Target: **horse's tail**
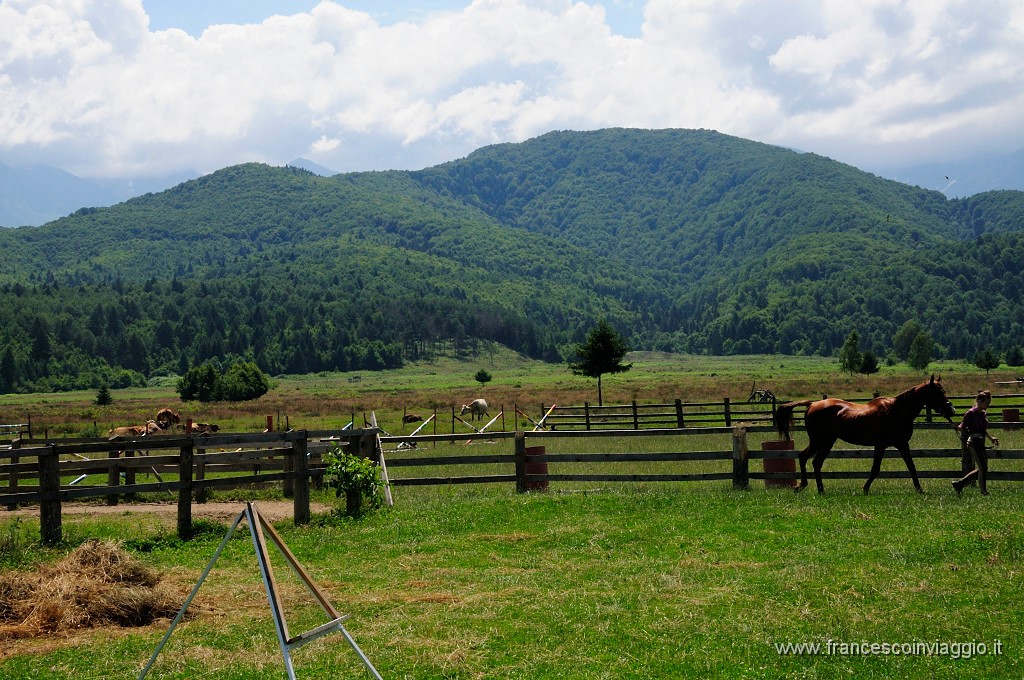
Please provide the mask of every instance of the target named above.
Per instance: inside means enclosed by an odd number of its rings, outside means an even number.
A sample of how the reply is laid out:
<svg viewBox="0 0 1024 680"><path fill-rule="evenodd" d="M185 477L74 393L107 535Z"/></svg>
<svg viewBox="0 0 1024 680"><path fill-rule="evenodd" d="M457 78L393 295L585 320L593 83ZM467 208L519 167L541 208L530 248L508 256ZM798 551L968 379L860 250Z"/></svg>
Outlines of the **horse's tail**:
<svg viewBox="0 0 1024 680"><path fill-rule="evenodd" d="M775 426L778 432L787 441L791 440L790 425L792 421L794 409L801 407L809 406L814 401L810 400L789 402L778 406L775 412Z"/></svg>

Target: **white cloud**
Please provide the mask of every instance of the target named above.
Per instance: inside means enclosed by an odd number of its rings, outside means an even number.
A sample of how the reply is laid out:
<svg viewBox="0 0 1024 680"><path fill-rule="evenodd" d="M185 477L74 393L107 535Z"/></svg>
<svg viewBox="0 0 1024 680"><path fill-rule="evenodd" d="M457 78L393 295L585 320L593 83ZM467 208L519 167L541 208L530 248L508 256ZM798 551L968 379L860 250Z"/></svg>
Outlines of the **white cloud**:
<svg viewBox="0 0 1024 680"><path fill-rule="evenodd" d="M566 0L475 0L460 11L432 12L415 21L384 25L338 0L322 2L307 13L273 17L259 24L218 24L195 38L177 29L151 31L140 0L53 0L44 5L26 0L0 0L0 158L53 164L84 175L156 175L190 169L205 171L250 159L282 164L302 154L337 170L421 167L460 156L483 144L521 140L555 129L590 129L609 126L713 128L731 134L810 150L853 163L882 165L942 154L955 157L983 147L1011 150L1024 145L1024 8L1014 0L819 0L765 3L760 0L647 0L641 36L631 39L613 33L598 2Z"/></svg>

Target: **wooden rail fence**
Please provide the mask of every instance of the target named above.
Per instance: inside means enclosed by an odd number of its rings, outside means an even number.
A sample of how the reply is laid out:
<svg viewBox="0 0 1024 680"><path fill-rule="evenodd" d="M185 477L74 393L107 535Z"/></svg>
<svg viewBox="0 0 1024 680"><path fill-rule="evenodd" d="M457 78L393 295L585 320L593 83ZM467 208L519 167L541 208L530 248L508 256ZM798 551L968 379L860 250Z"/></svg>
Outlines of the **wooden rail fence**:
<svg viewBox="0 0 1024 680"><path fill-rule="evenodd" d="M61 541L61 503L88 498L104 498L114 505L124 496L153 492L177 495L177 529L182 538L191 535L193 502L202 502L210 490L270 483L282 483L285 496L294 499L294 521L300 525L310 520L310 488L323 479L322 454L338 441L381 463L385 459L392 487L509 482L520 492L546 488L552 482L676 482L716 480L730 481L735 488L746 488L751 480L793 480L798 473L750 470L750 460L795 459L795 450L750 450L747 434L770 432L772 427L742 422L729 427L699 427L650 429L527 431L441 435L380 436L380 430L305 431L181 436L159 435L117 441L97 440L18 441L16 449L0 450L0 506L39 505L43 541ZM721 440L729 445L709 451L545 453L547 443L574 437L620 445L622 440L638 437L659 438L671 444L694 434ZM915 458L954 458L960 463L945 470L919 470L920 478L954 478L972 466L964 448L914 450ZM711 472L636 473L637 464L695 462L732 463L731 470ZM1024 460L1024 451L995 449L989 453L994 462L989 480L1024 481L1024 472L998 470L998 460ZM505 449L496 452L431 455L430 446L489 442ZM572 472L575 464L619 464L625 472ZM870 449L836 449L829 459L873 457ZM860 471L823 471L823 478L842 479L867 478L867 467ZM882 478L907 478L908 471L882 471ZM484 474L457 474L461 469L488 466ZM916 429L949 428L948 424L921 424ZM1015 428L1016 422L998 422L992 428ZM429 475L413 476L419 470L427 470ZM149 474L153 479L139 481L139 476ZM893 450L886 457L899 457Z"/></svg>
<svg viewBox="0 0 1024 680"><path fill-rule="evenodd" d="M687 402L677 399L670 403L652 404L641 404L636 401L626 404L596 406L586 402L581 406L541 405L541 422L544 427L557 430L646 429L721 426L730 427L735 423L742 422L771 424L779 403L785 402L774 397L763 402L733 401L727 397L720 401ZM1024 407L1024 395L1018 394L994 395L989 412L990 421L1018 422ZM974 396L950 396L951 401L960 413L973 404ZM927 409L922 415L922 422L933 422L935 416ZM868 399L850 399L862 403Z"/></svg>

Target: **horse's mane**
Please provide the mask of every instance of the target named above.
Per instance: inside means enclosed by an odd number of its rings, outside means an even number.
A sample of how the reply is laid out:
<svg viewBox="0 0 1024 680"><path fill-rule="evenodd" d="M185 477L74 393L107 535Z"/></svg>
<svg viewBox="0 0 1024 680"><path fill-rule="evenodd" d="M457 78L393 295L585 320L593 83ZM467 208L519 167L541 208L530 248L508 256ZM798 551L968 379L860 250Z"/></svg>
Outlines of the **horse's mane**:
<svg viewBox="0 0 1024 680"><path fill-rule="evenodd" d="M933 375L930 380L925 381L908 389L894 397L893 400L895 406L904 406L908 401L919 399L918 395L924 390L935 384L942 390L941 381L941 377L936 377ZM923 408L924 402L922 398L921 408Z"/></svg>

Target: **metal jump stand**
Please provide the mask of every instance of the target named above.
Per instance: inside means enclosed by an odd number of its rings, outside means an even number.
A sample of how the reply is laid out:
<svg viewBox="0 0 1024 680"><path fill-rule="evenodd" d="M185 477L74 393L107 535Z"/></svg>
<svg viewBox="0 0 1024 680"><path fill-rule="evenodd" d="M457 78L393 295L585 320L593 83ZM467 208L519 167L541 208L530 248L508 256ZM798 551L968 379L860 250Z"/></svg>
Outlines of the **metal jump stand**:
<svg viewBox="0 0 1024 680"><path fill-rule="evenodd" d="M245 509L236 518L182 607L139 676L139 680L144 679L205 580L243 518L248 524L275 625L288 676L292 680L296 678L291 656L292 651L332 632L340 631L374 678L383 679L342 624L349 616L339 614L316 585L271 525L260 514L253 503L248 502ZM280 597L267 551L267 543L264 531L269 536L290 566L330 618L328 622L311 630L292 637L289 633Z"/></svg>

